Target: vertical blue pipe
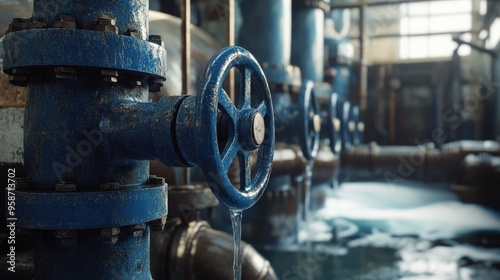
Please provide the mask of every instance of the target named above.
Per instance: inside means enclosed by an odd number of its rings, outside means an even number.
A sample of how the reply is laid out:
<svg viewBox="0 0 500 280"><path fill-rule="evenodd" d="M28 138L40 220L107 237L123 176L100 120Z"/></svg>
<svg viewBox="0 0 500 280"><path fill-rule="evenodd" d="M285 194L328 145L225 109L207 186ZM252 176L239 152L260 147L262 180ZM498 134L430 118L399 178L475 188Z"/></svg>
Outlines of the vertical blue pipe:
<svg viewBox="0 0 500 280"><path fill-rule="evenodd" d="M97 70L95 76L88 74L78 75L78 79L62 80L52 77L47 77L39 81L29 83L25 122L25 162L29 175L29 187L39 189L52 189L60 182L71 182L77 186L78 191L98 191L102 183L119 183L123 189L146 183L149 173L149 163L145 160L127 160L114 157L109 151L112 143L107 143L101 128L101 115L112 107L115 101L148 102L148 88L140 86L127 86L120 83L102 82ZM50 230L37 230L32 233L36 244L35 257L35 274L38 279L151 279L149 255L149 226L143 223L138 225L124 225L113 229L116 241L105 241L106 236L101 229L80 229L76 231L68 231L63 228L54 228L57 232ZM50 27L62 15L72 15L79 29L93 30L98 18L106 17L116 19L116 25L122 34L130 28L139 31L141 39L146 39L148 34L148 0L107 1L85 0L34 0L34 16L47 19ZM107 215L115 215L112 209L106 209L107 205L102 205ZM70 234L73 236L70 242L63 237ZM53 196L63 196L59 192ZM95 36L103 34L96 31ZM42 48L51 46L38 46Z"/></svg>
<svg viewBox="0 0 500 280"><path fill-rule="evenodd" d="M290 64L291 46L291 0L255 0L253 1L242 1L241 6L241 10L243 21L238 38L238 44L244 47L252 53L261 64L265 62L271 65L281 65L286 66Z"/></svg>
<svg viewBox="0 0 500 280"><path fill-rule="evenodd" d="M301 70L302 78L304 80L309 80L315 82L322 82L324 77L324 63L323 59L324 55L324 11L318 8L300 8L298 7L293 9L292 14L292 42L291 63L298 66Z"/></svg>
<svg viewBox="0 0 500 280"><path fill-rule="evenodd" d="M79 189L98 189L101 182L115 182L125 186L130 185L137 185L145 183L149 174L149 166L148 161L134 161L112 158L108 154L110 143L106 142L100 118L96 117L98 111L106 111L110 108L112 100L134 100L147 102L148 93L146 88L138 87L133 88L122 85L105 84L90 77L86 78L82 76L75 81L64 81L53 79L47 79L42 82L31 83L28 90L28 97L26 109L25 138L25 164L29 172L30 185L39 189L53 189L57 182L63 181L75 183Z"/></svg>

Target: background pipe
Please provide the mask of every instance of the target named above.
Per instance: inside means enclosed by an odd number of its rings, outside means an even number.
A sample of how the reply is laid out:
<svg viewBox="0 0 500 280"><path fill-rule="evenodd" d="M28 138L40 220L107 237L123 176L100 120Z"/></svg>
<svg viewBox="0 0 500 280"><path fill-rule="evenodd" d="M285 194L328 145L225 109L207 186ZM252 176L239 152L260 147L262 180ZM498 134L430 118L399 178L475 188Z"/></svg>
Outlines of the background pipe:
<svg viewBox="0 0 500 280"><path fill-rule="evenodd" d="M193 221L186 225L174 219L164 232L153 235L151 244L152 272L153 278L158 280L177 279L233 279L232 261L233 257L233 239L231 235L213 229L205 222ZM271 280L278 279L270 264L251 246L242 241L242 280Z"/></svg>
<svg viewBox="0 0 500 280"><path fill-rule="evenodd" d="M416 146L379 146L375 143L353 147L344 151L341 156L342 162L342 166L353 172L360 173L355 170L363 171L364 174L380 174L393 179L397 179L410 178L428 180L443 180L449 182L459 182L463 176L458 174L474 172L480 169L475 168L477 161L473 161L472 159L466 160L468 156L488 155L488 157L481 157L484 164L484 158L493 159L500 156L500 143L492 141L459 141L445 144L440 149L436 149L433 143L424 144ZM471 173L464 177L476 176ZM488 164L494 165L494 159Z"/></svg>
<svg viewBox="0 0 500 280"><path fill-rule="evenodd" d="M291 44L291 0L246 0L241 2L241 9L243 21L238 38L239 44L251 51L261 64L290 66ZM270 84L279 82L267 77Z"/></svg>
<svg viewBox="0 0 500 280"><path fill-rule="evenodd" d="M300 147L296 145L289 145L282 143L278 143L275 147L275 152L273 161L273 165L272 176L288 175L293 176L298 176L304 172L307 164L307 162L303 156Z"/></svg>
<svg viewBox="0 0 500 280"><path fill-rule="evenodd" d="M325 11L322 9L328 7L322 4L330 1L316 1L293 0L292 23L292 42L291 63L298 66L301 70L303 80L309 80L315 82L322 82L324 77L324 25Z"/></svg>
<svg viewBox="0 0 500 280"><path fill-rule="evenodd" d="M333 153L329 147L324 144L320 149L314 163L312 171L312 185L318 185L326 183L330 183L339 173L340 167L340 156Z"/></svg>

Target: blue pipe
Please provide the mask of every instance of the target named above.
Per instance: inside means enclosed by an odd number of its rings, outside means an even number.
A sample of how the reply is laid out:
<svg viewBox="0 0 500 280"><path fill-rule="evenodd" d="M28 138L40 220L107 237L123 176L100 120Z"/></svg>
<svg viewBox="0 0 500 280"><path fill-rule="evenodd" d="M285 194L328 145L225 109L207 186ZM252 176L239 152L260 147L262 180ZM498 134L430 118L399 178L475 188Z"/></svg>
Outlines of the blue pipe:
<svg viewBox="0 0 500 280"><path fill-rule="evenodd" d="M280 65L285 66L290 65L291 45L291 0L256 0L252 1L242 1L241 6L241 11L243 20L238 39L240 45L244 46L256 57L259 62L271 65ZM281 81L274 81L268 77L268 83L284 83Z"/></svg>
<svg viewBox="0 0 500 280"><path fill-rule="evenodd" d="M151 279L149 253L149 231L163 229L167 213L167 186L163 178L149 177L149 159L159 159L171 166L201 166L209 185L219 200L231 208L243 210L253 205L261 197L269 178L274 146L274 117L269 89L262 70L251 54L239 47L225 48L213 56L203 74L197 96L168 97L155 104L148 104L148 91L158 90L166 76L166 51L159 36L148 36L148 0L107 1L75 0L34 0L34 15L23 28L11 28L3 40L4 70L15 84L29 86L25 122L25 165L28 171L27 184L15 190L17 226L32 230L35 242L35 275L39 279ZM236 67L243 75L244 87L239 91L238 106L233 105L221 86L231 67ZM239 158L243 184L238 191L229 182L226 172L235 156ZM257 167L252 178L250 172L250 153L259 147ZM219 108L229 121L222 127L217 123ZM227 138L226 148L219 153L217 142ZM253 109L251 102L251 91L261 102ZM229 135L220 135L218 127L226 129Z"/></svg>
<svg viewBox="0 0 500 280"><path fill-rule="evenodd" d="M118 102L148 102L148 85L154 87L165 78L166 51L161 46L146 41L148 29L148 0L104 1L74 1L34 0L34 16L31 21L40 24L34 29L30 28L9 33L4 39L5 72L18 79L25 79L28 89L25 123L25 165L29 173L27 188L16 190L18 201L18 225L32 230L35 243L35 274L38 279L151 279L149 256L149 232L152 227L163 226L167 211L167 187L163 180L149 180L149 164L147 160L136 160L110 153L118 141L107 136L106 125L100 117ZM145 65L144 59L150 59Z"/></svg>
<svg viewBox="0 0 500 280"><path fill-rule="evenodd" d="M352 45L347 38L339 40L329 38L331 39L325 39L325 43L328 47L328 52L329 56L328 61L330 65L335 71L335 76L331 83L332 88L333 92L337 93L341 98L348 99L349 97L349 92L351 84L352 76L352 63L354 50Z"/></svg>
<svg viewBox="0 0 500 280"><path fill-rule="evenodd" d="M303 80L309 80L315 82L322 82L324 77L324 63L323 59L324 53L324 11L318 8L314 8L294 7L292 13L292 44L291 61L293 65L297 65L301 70Z"/></svg>
<svg viewBox="0 0 500 280"><path fill-rule="evenodd" d="M263 69L271 88L276 115L276 141L289 143L297 142L301 145L304 157L312 161L316 156L319 138L319 133L314 131L309 117L317 114L316 99L314 91L311 87L307 87L305 81L301 88L302 81L299 68L294 66L290 65L291 49L291 28L292 0L259 0L255 1L242 1L241 7L243 22L238 39L238 43L249 49L263 66ZM306 99L308 103L302 104L300 99Z"/></svg>

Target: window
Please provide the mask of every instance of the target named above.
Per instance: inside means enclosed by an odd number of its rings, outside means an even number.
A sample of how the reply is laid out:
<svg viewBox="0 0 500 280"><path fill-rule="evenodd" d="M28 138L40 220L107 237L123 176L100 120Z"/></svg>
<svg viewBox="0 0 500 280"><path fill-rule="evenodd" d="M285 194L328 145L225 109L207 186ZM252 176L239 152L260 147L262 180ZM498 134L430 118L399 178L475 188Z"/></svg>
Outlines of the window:
<svg viewBox="0 0 500 280"><path fill-rule="evenodd" d="M472 0L448 0L446 1L431 1L402 4L400 6L401 19L400 20L400 58L403 59L411 59L441 57L451 56L458 44L451 40L454 33L461 33L462 40L470 40L470 32L472 28ZM459 55L465 56L470 54L470 47L463 45L459 50Z"/></svg>
<svg viewBox="0 0 500 280"><path fill-rule="evenodd" d="M490 38L487 40L486 47L492 49L496 48L497 45L500 40L500 18L496 18L492 25L491 24L489 35L490 33Z"/></svg>

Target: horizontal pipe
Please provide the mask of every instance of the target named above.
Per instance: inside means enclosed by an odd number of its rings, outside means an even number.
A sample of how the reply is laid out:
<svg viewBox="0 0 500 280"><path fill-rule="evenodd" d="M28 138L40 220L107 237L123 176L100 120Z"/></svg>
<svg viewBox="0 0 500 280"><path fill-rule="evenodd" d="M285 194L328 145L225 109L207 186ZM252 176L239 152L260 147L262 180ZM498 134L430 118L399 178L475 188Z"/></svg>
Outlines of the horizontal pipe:
<svg viewBox="0 0 500 280"><path fill-rule="evenodd" d="M465 158L469 155L487 154L494 157L500 156L500 144L493 141L459 141L445 144L440 149L436 149L433 144L429 144L414 146L379 146L375 143L351 148L344 151L341 156L342 162L342 166L351 171L361 171L373 174L382 174L387 177L394 178L413 178L429 180L436 180L455 181L457 175L464 171Z"/></svg>
<svg viewBox="0 0 500 280"><path fill-rule="evenodd" d="M178 220L174 220L171 227L162 232L153 234L151 243L152 273L154 279L232 279L233 275L232 265L233 261L233 239L231 235L213 229L205 222L194 221L185 226ZM269 280L278 279L274 271L269 262L265 259L251 246L242 241L241 247L242 253L242 280Z"/></svg>

